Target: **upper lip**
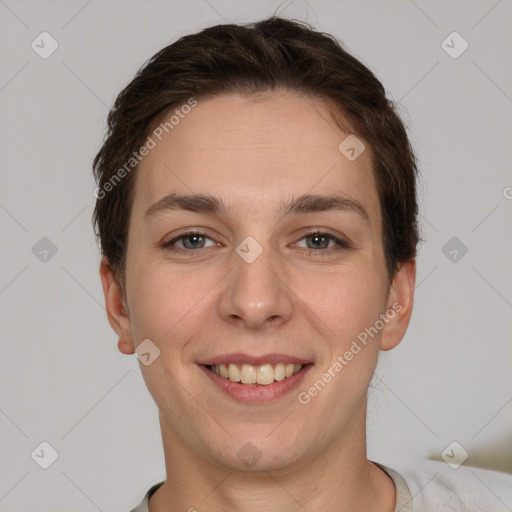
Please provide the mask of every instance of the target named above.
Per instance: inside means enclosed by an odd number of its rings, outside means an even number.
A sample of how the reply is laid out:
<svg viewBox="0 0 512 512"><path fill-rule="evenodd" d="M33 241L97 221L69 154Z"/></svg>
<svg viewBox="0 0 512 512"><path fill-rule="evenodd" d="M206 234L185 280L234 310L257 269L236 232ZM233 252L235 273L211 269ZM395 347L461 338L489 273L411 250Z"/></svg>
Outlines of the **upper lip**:
<svg viewBox="0 0 512 512"><path fill-rule="evenodd" d="M249 364L253 366L259 366L265 364L290 363L304 365L309 363L312 361L289 355L275 353L256 356L240 353L231 353L218 356L196 363L200 365L217 365L225 363L244 364Z"/></svg>

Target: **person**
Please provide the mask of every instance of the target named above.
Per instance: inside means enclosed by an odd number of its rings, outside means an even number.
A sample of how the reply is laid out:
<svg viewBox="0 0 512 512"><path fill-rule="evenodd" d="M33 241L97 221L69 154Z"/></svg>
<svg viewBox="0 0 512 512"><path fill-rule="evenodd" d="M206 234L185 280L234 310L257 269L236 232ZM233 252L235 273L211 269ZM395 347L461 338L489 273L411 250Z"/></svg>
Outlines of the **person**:
<svg viewBox="0 0 512 512"><path fill-rule="evenodd" d="M414 297L416 249L419 241L417 194L418 165L406 130L378 78L335 39L303 23L274 17L251 24L221 24L184 37L161 50L146 63L117 98L108 118L108 133L92 165L98 185L93 219L102 252L100 271L109 322L119 338L118 347L123 354L136 354L147 386L158 407L166 465L166 480L154 484L134 512L304 510L407 512L454 510L511 510L511 476L467 467L456 470L435 461L402 473L367 458L366 441L367 394L380 352L390 350L402 340L410 320Z"/></svg>

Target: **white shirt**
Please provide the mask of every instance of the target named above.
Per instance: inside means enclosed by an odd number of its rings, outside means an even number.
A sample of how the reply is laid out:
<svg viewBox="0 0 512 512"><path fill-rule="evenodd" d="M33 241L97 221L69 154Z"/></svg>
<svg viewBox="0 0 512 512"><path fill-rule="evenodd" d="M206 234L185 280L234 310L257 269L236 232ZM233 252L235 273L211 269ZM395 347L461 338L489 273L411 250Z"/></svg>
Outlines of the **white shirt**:
<svg viewBox="0 0 512 512"><path fill-rule="evenodd" d="M377 463L393 480L396 488L396 501L395 512L512 512L512 475L508 474L462 466L454 470L443 462L431 461L422 461L420 465L413 469L404 471L400 475L397 471ZM160 482L150 488L142 501L132 512L149 512L148 505L150 497L164 482Z"/></svg>

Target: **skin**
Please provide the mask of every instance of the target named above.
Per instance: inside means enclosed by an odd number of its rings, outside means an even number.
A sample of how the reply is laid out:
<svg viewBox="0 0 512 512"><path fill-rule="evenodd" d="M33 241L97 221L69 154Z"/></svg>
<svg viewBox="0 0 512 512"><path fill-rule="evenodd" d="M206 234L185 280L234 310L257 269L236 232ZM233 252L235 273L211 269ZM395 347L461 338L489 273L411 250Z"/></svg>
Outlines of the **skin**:
<svg viewBox="0 0 512 512"><path fill-rule="evenodd" d="M125 294L121 291L105 258L100 269L109 321L119 337L119 351L129 355L142 340L150 338L161 354L150 366L140 365L146 384L158 406L166 461L167 481L150 499L150 512L196 510L283 511L316 510L359 511L394 511L395 489L392 480L366 457L366 425L367 391L381 350L393 349L404 337L411 315L415 277L415 260L405 263L389 282L382 245L380 208L372 170L372 155L369 147L354 161L349 161L337 148L346 135L332 120L327 106L319 101L282 91L253 97L231 94L198 101L198 105L145 157L138 168L128 236ZM196 362L234 351L253 355L283 353L307 359L315 364L297 389L271 404L242 404L223 394L199 368ZM296 393L308 390L350 346L359 333L374 323L395 302L402 307L386 325L306 406L298 402ZM281 202L304 194L331 195L335 193L358 201L368 214L368 221L353 211L332 210L282 216L279 212ZM183 194L210 194L224 200L230 208L223 214L170 210L144 217L145 212L161 198L173 192ZM160 246L190 229L202 230L207 237L194 254L189 251L195 240L181 238L173 246L189 253L179 253ZM264 251L254 262L248 263L234 250L248 235L254 238ZM250 469L236 455L250 441L262 456ZM350 242L348 249L308 234L318 227Z"/></svg>

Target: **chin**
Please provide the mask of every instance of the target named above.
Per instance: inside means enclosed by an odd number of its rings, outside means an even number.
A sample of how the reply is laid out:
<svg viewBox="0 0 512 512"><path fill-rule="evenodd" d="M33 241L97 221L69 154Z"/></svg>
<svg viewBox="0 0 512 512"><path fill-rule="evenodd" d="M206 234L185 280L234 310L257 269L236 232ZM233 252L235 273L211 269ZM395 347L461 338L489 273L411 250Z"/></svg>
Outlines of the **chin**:
<svg viewBox="0 0 512 512"><path fill-rule="evenodd" d="M218 449L212 452L210 456L220 465L231 471L248 471L254 473L261 471L273 471L287 468L294 464L301 456L302 452L297 433L293 434L288 432L276 433L270 429L262 431L261 426L255 434L235 435L218 444ZM207 442L209 446L213 446L214 440Z"/></svg>

